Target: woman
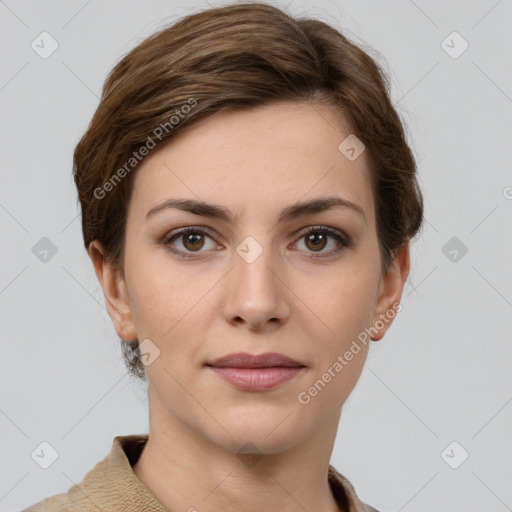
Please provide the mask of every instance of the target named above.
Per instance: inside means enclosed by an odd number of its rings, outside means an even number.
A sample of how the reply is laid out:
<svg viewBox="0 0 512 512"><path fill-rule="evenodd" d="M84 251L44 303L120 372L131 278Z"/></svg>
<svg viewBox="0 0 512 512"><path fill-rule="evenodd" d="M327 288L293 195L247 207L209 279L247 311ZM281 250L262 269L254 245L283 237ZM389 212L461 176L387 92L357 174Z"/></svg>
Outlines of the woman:
<svg viewBox="0 0 512 512"><path fill-rule="evenodd" d="M102 287L108 311L120 338L130 373L148 382L150 434L115 437L111 453L66 493L42 501L26 510L223 511L291 510L361 512L377 510L360 501L352 484L329 464L343 405L361 374L371 341L381 340L394 319L409 270L409 243L423 225L423 203L416 177L416 166L399 118L390 101L386 77L372 58L333 28L315 19L296 19L275 7L261 3L241 3L192 14L146 39L117 64L105 82L100 105L74 153L74 174L81 205L84 243Z"/></svg>

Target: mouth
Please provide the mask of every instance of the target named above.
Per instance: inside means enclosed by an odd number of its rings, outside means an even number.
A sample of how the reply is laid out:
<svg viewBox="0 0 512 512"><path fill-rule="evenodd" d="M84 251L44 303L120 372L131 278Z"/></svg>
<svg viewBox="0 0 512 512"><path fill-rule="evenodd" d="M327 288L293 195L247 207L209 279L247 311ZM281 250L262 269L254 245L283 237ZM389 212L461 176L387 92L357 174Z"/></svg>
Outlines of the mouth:
<svg viewBox="0 0 512 512"><path fill-rule="evenodd" d="M292 379L304 369L304 366L297 367L277 367L255 368L216 367L211 366L211 370L225 381L237 388L244 391L265 391L276 387Z"/></svg>
<svg viewBox="0 0 512 512"><path fill-rule="evenodd" d="M225 356L208 363L205 366L211 369L214 373L233 386L241 390L248 391L265 391L276 387L294 378L306 368L306 366L282 354L274 353L269 353L258 355L254 355L243 353L237 353Z"/></svg>
<svg viewBox="0 0 512 512"><path fill-rule="evenodd" d="M250 368L293 367L306 367L303 364L285 355L277 353L266 353L258 355L254 355L240 352L227 355L210 362L205 365L219 368L223 367L238 368Z"/></svg>

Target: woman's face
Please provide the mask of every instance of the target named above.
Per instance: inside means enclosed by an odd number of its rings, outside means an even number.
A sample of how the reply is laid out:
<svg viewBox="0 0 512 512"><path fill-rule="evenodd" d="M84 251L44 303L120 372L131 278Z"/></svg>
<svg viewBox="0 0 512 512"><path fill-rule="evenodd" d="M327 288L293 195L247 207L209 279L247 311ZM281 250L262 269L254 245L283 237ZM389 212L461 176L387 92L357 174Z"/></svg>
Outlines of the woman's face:
<svg viewBox="0 0 512 512"><path fill-rule="evenodd" d="M408 248L386 276L381 275L374 207L365 153L354 159L360 147L350 150L353 138L340 145L351 132L333 112L307 103L284 102L248 110L223 112L178 135L169 144L149 154L137 171L127 219L124 276L115 274L118 292L110 296L109 309L119 335L124 339L139 339L143 348L153 415L163 425L177 421L214 443L234 451L250 441L262 452L274 453L313 438L322 429L337 424L341 407L361 375L370 340L365 332L399 302L408 267ZM240 352L256 355L271 352L282 354L303 365L301 369L282 371L289 379L263 389L261 379L279 370L223 370L235 375L259 373L254 385L231 383L206 364L226 355ZM170 199L215 205L225 213L225 219L211 214L214 208L195 206L194 212L170 206L148 213ZM302 209L298 205L333 197L357 205ZM393 320L391 314L378 334L373 338L380 339ZM178 234L185 228L194 228L190 234Z"/></svg>

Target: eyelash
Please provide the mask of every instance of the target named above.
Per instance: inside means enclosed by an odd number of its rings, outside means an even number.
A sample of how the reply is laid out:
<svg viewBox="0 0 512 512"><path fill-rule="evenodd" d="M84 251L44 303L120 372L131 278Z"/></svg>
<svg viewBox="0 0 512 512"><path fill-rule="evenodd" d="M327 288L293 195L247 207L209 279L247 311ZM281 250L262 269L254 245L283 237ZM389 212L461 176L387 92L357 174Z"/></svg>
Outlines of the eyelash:
<svg viewBox="0 0 512 512"><path fill-rule="evenodd" d="M311 253L311 258L316 259L328 257L338 253L343 249L352 247L352 240L347 236L342 234L338 231L325 226L311 226L307 231L303 232L297 240L298 241L310 234L317 233L328 235L336 240L338 244L337 248L325 254L319 254ZM178 255L184 258L192 258L197 257L194 252L185 252L177 249L171 246L170 243L182 236L189 234L198 234L205 235L212 238L207 231L199 228L187 227L164 237L162 243L169 251ZM197 251L198 253L203 251Z"/></svg>

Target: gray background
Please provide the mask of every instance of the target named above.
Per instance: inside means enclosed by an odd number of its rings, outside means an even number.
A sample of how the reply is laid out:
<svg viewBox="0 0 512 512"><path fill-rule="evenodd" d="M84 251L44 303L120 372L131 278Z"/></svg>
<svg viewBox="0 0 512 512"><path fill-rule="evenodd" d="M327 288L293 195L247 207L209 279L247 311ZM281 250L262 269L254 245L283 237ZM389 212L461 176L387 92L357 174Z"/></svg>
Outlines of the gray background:
<svg viewBox="0 0 512 512"><path fill-rule="evenodd" d="M412 271L402 299L403 309L382 341L373 343L363 375L345 406L331 463L351 480L361 498L383 512L512 511L512 354L511 331L512 177L510 161L512 98L512 0L467 2L425 1L300 1L275 3L334 24L357 42L373 46L392 77L394 100L410 129L426 201L426 224L422 237L412 246ZM121 56L165 23L209 5L205 2L165 1L0 1L2 64L0 68L1 149L0 224L1 228L0 305L2 364L0 392L0 428L2 447L0 462L0 511L17 511L45 497L67 490L108 453L114 436L148 431L145 389L127 378L115 332L105 309L101 291L82 243L75 190L71 175L72 152L96 108L105 76ZM45 440L57 450L59 458L46 471L35 463L30 454ZM58 42L58 50L43 60L30 45L45 30ZM32 250L46 236L58 250L43 263ZM448 36L456 30L470 46L455 59L464 41ZM460 461L465 449L469 458L455 470Z"/></svg>

